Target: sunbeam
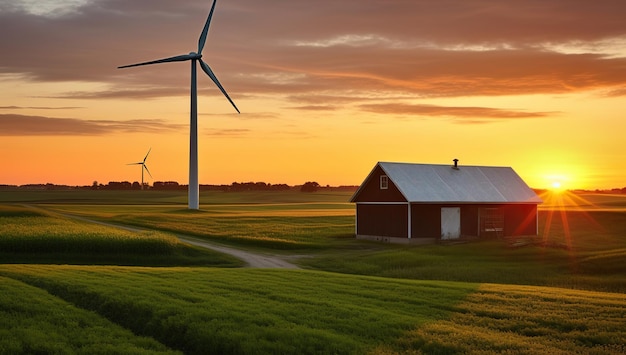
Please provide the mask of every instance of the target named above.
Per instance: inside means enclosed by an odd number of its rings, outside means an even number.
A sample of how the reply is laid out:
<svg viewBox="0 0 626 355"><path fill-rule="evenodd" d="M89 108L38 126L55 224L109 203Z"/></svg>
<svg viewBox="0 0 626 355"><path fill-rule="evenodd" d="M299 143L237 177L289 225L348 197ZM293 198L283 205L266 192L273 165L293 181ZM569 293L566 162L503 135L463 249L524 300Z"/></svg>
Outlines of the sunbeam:
<svg viewBox="0 0 626 355"><path fill-rule="evenodd" d="M576 241L572 239L572 236L568 214L576 211L576 216L581 216L585 219L592 225L600 230L604 229L588 212L589 209L599 208L595 204L576 194L570 191L557 188L545 191L539 195L545 201L541 207L546 213L545 223L542 236L542 245L561 245L568 250L570 261L570 267L573 271L577 271ZM557 219L560 215L560 226L555 219L555 214L557 214Z"/></svg>

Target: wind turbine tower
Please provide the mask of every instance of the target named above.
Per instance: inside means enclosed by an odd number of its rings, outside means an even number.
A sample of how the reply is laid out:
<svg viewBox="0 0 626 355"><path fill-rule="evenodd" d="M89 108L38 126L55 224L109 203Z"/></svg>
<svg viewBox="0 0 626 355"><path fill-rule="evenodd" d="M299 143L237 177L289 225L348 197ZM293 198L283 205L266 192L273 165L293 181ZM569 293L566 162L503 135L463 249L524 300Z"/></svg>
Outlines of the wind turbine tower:
<svg viewBox="0 0 626 355"><path fill-rule="evenodd" d="M197 52L192 52L185 54L172 57L117 67L124 68L162 63L187 61L191 61L191 88L190 99L191 103L190 112L190 140L189 163L188 207L190 209L199 209L199 192L198 169L197 115L197 63L199 63L202 70L207 74L239 114L240 112L223 87L211 69L202 59L202 53L206 40L210 24L217 0L214 0L203 29L199 38Z"/></svg>
<svg viewBox="0 0 626 355"><path fill-rule="evenodd" d="M151 147L148 152L144 158L143 161L140 162L127 164L128 165L140 165L142 166L141 170L142 174L141 181L141 190L145 189L144 188L144 169L150 176L152 179L152 176L147 167L145 163L148 156L151 150Z"/></svg>

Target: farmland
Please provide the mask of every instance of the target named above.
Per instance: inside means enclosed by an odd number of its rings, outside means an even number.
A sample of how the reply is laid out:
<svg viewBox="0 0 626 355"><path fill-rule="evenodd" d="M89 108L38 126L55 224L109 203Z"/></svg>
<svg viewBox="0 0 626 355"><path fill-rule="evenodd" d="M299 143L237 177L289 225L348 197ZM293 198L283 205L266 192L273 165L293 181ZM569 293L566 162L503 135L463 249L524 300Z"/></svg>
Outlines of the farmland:
<svg viewBox="0 0 626 355"><path fill-rule="evenodd" d="M499 239L452 245L404 246L381 244L354 240L354 210L347 193L305 194L295 192L265 193L229 193L203 192L201 211L187 211L184 206L185 196L179 193L72 191L51 191L44 194L22 192L0 196L1 242L0 288L3 319L12 319L1 327L0 353L54 352L59 353L91 353L103 343L111 344L110 352L139 353L449 353L623 353L626 349L626 287L623 278L626 255L626 199L621 196L583 196L589 204L584 210L572 205L566 209L557 204L540 212L540 239L516 248ZM172 233L179 233L217 243L292 257L304 270L257 269L237 268L243 264L219 253L195 249L177 240ZM69 215L145 229L138 233L73 219ZM101 328L100 337L89 332Z"/></svg>
<svg viewBox="0 0 626 355"><path fill-rule="evenodd" d="M43 210L19 206L0 206L0 262L7 263L67 263L90 264L147 265L161 266L168 265L198 265L228 267L241 267L241 262L231 257L190 246L182 243L173 235L158 231L134 232L58 217Z"/></svg>

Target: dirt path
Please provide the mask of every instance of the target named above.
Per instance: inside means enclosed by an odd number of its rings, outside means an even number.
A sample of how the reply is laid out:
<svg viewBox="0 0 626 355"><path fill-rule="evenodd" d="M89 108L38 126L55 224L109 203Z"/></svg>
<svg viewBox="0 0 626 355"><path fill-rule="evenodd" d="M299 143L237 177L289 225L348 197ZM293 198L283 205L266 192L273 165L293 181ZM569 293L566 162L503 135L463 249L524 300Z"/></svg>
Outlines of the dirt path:
<svg viewBox="0 0 626 355"><path fill-rule="evenodd" d="M238 249L215 244L210 242L192 237L176 234L176 236L182 241L197 246L210 249L234 256L246 262L248 267L257 268L278 268L299 269L299 267L285 260L281 257L274 255L255 253Z"/></svg>
<svg viewBox="0 0 626 355"><path fill-rule="evenodd" d="M300 268L296 265L285 260L287 257L248 251L236 248L226 246L201 239L181 234L173 233L178 239L185 243L231 255L244 261L247 267L254 268L275 268L298 269ZM94 220L80 216L52 211L46 209L47 212L51 212L67 218L70 218L87 222L130 231L135 232L147 231L151 229L111 223ZM28 207L37 209L39 207L28 205Z"/></svg>

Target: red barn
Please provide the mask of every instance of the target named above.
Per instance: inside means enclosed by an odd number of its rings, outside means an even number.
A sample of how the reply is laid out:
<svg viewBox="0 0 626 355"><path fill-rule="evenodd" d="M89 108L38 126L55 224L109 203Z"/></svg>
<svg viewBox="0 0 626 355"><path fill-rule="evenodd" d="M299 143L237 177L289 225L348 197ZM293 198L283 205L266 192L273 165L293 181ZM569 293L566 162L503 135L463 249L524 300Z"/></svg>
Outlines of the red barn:
<svg viewBox="0 0 626 355"><path fill-rule="evenodd" d="M458 165L456 158L453 165L415 164L380 162L376 165L352 197L350 201L356 203L356 238L395 242L417 242L438 239L455 239L467 236L486 237L537 235L538 231L537 207L542 201L510 167L468 166Z"/></svg>

